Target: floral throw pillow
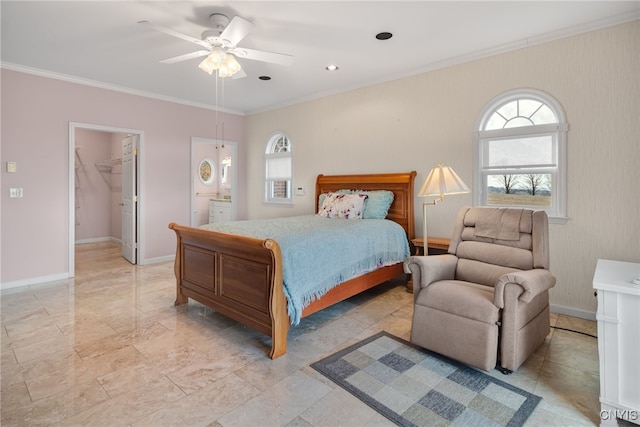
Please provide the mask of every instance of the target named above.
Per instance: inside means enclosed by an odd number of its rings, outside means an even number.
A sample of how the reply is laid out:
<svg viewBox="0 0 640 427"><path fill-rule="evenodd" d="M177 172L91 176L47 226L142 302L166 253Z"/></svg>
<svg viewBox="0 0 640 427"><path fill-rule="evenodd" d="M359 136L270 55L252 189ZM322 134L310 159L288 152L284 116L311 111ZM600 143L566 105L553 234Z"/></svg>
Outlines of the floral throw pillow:
<svg viewBox="0 0 640 427"><path fill-rule="evenodd" d="M318 211L318 215L322 217L331 218L362 219L363 215L364 207L365 202L368 196L364 194L350 194L328 193Z"/></svg>

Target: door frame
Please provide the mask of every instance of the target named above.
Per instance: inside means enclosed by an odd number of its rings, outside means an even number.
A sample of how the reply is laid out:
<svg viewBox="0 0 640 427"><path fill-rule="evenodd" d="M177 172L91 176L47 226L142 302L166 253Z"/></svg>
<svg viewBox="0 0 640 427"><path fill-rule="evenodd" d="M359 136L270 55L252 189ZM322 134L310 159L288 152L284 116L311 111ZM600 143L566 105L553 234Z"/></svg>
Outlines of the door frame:
<svg viewBox="0 0 640 427"><path fill-rule="evenodd" d="M237 164L237 143L233 141L220 140L202 137L191 137L190 154L190 210L189 221L191 226L193 227L193 213L195 208L196 200L194 185L194 181L196 176L196 171L194 168L194 144L199 143L204 143L214 145L227 145L231 147L232 166L231 171L231 182L232 184L230 193L231 195L231 219L234 220L237 218L237 170L238 168L233 165ZM219 163L216 166L216 172L219 177Z"/></svg>
<svg viewBox="0 0 640 427"><path fill-rule="evenodd" d="M143 160L144 152L144 131L136 129L131 129L109 126L98 125L76 122L69 122L69 140L68 151L69 167L68 184L69 188L68 225L69 234L68 239L69 244L68 249L68 257L69 261L68 270L68 277L75 277L75 161L75 133L76 129L83 129L113 133L121 133L136 134L139 136L138 143L138 153L136 157L136 165L137 177L136 181L138 201L136 205L136 223L137 265L143 265L145 257L144 244L144 231L142 226L143 222L144 208L144 164Z"/></svg>
<svg viewBox="0 0 640 427"><path fill-rule="evenodd" d="M137 225L137 213L136 209L138 197L137 190L137 156L140 136L138 134L126 133L127 136L120 141L120 151L122 158L122 175L120 211L121 230L121 255L128 261L133 264L138 264Z"/></svg>

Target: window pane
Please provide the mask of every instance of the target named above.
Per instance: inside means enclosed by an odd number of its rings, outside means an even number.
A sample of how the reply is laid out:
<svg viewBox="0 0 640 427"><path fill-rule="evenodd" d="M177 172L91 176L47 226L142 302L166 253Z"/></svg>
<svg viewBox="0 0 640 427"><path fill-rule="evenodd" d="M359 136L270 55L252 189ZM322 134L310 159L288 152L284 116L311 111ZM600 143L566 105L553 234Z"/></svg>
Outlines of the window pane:
<svg viewBox="0 0 640 427"><path fill-rule="evenodd" d="M515 206L552 206L552 174L496 174L487 176L487 205Z"/></svg>
<svg viewBox="0 0 640 427"><path fill-rule="evenodd" d="M485 167L511 167L533 165L555 165L553 145L553 137L549 135L522 138L490 140L484 142L489 146L487 146Z"/></svg>
<svg viewBox="0 0 640 427"><path fill-rule="evenodd" d="M501 129L503 128L506 122L506 121L503 117L496 113L494 113L487 122L487 123L484 129L486 130Z"/></svg>
<svg viewBox="0 0 640 427"><path fill-rule="evenodd" d="M517 108L518 106L517 101L513 101L504 105L497 110L497 112L507 119L507 120L517 116Z"/></svg>
<svg viewBox="0 0 640 427"><path fill-rule="evenodd" d="M276 181L270 181L270 198L280 198L284 199L289 198L291 194L291 190L290 181L284 180L280 180Z"/></svg>
<svg viewBox="0 0 640 427"><path fill-rule="evenodd" d="M530 119L523 117L515 117L507 122L507 124L503 127L508 128L514 128L521 127L530 126L534 124Z"/></svg>
<svg viewBox="0 0 640 427"><path fill-rule="evenodd" d="M519 115L525 117L529 118L540 108L542 104L541 102L529 99L519 99Z"/></svg>
<svg viewBox="0 0 640 427"><path fill-rule="evenodd" d="M542 124L546 124L557 123L558 121L555 115L548 106L545 105L537 111L532 117L532 119L536 125Z"/></svg>

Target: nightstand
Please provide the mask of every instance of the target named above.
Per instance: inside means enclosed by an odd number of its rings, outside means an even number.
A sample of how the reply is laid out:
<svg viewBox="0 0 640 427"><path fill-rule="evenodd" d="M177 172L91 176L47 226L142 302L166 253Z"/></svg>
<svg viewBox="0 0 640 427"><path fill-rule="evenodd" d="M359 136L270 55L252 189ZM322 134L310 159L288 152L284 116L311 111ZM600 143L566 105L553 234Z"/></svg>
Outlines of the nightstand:
<svg viewBox="0 0 640 427"><path fill-rule="evenodd" d="M428 254L430 255L447 254L450 242L450 238L429 237L427 238L428 250ZM415 253L412 255L423 255L424 251L424 239L421 237L417 238L411 239L411 242L415 248Z"/></svg>

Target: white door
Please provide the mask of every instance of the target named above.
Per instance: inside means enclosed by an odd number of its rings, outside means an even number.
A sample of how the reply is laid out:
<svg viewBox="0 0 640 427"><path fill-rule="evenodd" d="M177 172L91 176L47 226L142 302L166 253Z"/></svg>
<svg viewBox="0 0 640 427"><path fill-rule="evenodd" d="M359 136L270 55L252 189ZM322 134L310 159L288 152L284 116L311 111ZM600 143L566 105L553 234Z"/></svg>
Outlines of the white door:
<svg viewBox="0 0 640 427"><path fill-rule="evenodd" d="M136 264L137 260L136 223L137 204L136 181L136 158L138 142L138 135L131 135L122 140L122 200L121 204L122 210L122 256L132 264Z"/></svg>

